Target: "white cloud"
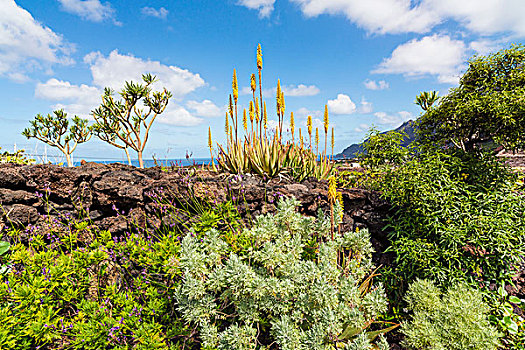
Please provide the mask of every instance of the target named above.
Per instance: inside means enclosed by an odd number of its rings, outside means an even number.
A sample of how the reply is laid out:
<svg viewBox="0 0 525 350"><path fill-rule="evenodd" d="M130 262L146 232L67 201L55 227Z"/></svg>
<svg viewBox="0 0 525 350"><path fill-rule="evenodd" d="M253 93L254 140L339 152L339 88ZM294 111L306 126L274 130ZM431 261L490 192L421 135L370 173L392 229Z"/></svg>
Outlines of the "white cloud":
<svg viewBox="0 0 525 350"><path fill-rule="evenodd" d="M373 90L384 90L389 88L389 84L385 80L381 80L377 82L373 80L368 79L364 81L364 85L366 89Z"/></svg>
<svg viewBox="0 0 525 350"><path fill-rule="evenodd" d="M53 101L68 100L85 99L86 97L91 98L94 96L99 99L100 89L83 84L79 86L77 85L72 85L70 82L62 81L53 78L44 83L38 83L35 90L35 96L41 98Z"/></svg>
<svg viewBox="0 0 525 350"><path fill-rule="evenodd" d="M282 86L282 90L284 93L285 97L297 97L314 96L320 93L320 90L317 86L313 85L297 84L299 85L286 85ZM276 87L272 88L263 89L263 97L275 96L277 91ZM242 95L252 95L251 87L246 86L241 88L240 93ZM256 92L256 97L259 96L258 88Z"/></svg>
<svg viewBox="0 0 525 350"><path fill-rule="evenodd" d="M525 1L521 0L422 0L418 1L402 0L291 0L299 5L304 15L308 17L314 17L324 14L345 16L350 21L370 32L385 34L405 33L409 32L422 33L428 32L437 25L448 20L454 20L470 31L484 35L500 33L509 33L515 37L525 36L525 22L522 17L525 12Z"/></svg>
<svg viewBox="0 0 525 350"><path fill-rule="evenodd" d="M413 1L407 0L295 0L291 0L299 5L305 16L310 17L318 16L323 14L338 15L342 15L354 23L370 32L383 33L401 33L410 32L423 33L428 31L442 20L437 16L423 3L413 5Z"/></svg>
<svg viewBox="0 0 525 350"><path fill-rule="evenodd" d="M90 118L90 112L100 104L104 88L108 86L117 91L122 89L125 81L141 82L141 75L145 73L151 73L158 76L158 81L152 89L157 90L165 87L173 93L174 97L180 99L197 88L205 85L204 80L198 75L178 67L165 65L157 61L145 60L129 55L121 55L115 50L106 57L99 53L91 53L85 56L84 61L89 64L92 74L92 85L81 84L77 85L53 78L44 83L38 83L35 89L35 96L50 101L57 102L51 107L55 109L62 108L68 113ZM172 99L165 110L158 118L159 123L182 126L192 126L202 123L202 119L193 115L183 107L177 104ZM211 116L219 108L210 101L206 100L201 102L189 101L187 106L195 111L197 116Z"/></svg>
<svg viewBox="0 0 525 350"><path fill-rule="evenodd" d="M309 86L302 84L300 84L296 86L292 85L284 86L283 89L285 96L313 96L319 94L320 90L319 88L314 85L309 85Z"/></svg>
<svg viewBox="0 0 525 350"><path fill-rule="evenodd" d="M20 7L12 0L2 0L0 3L0 76L4 76L16 81L24 81L29 79L27 74L36 70L47 70L53 64L70 64L73 62L69 56L73 50L72 46L66 44L61 36L55 33L50 29L37 22L28 11Z"/></svg>
<svg viewBox="0 0 525 350"><path fill-rule="evenodd" d="M503 42L499 40L480 39L480 40L470 42L469 44L469 48L474 51L476 52L476 54L482 55L486 55L497 52L498 51L503 48Z"/></svg>
<svg viewBox="0 0 525 350"><path fill-rule="evenodd" d="M161 19L166 19L168 14L169 14L169 11L163 7L162 7L158 9L151 7L142 7L141 11L143 15L155 17Z"/></svg>
<svg viewBox="0 0 525 350"><path fill-rule="evenodd" d="M203 119L195 117L188 111L184 108L179 106L173 105L171 107L169 104L165 112L157 117L157 121L160 123L165 124L179 126L193 126L201 124L203 121Z"/></svg>
<svg viewBox="0 0 525 350"><path fill-rule="evenodd" d="M385 125L390 125L394 127L396 127L400 125L404 122L414 118L414 116L409 112L405 111L401 111L393 114L389 114L384 112L378 112L374 113L374 115L377 119L378 124Z"/></svg>
<svg viewBox="0 0 525 350"><path fill-rule="evenodd" d="M355 103L351 100L349 96L342 94L338 94L337 98L333 100L328 100L328 107L331 113L340 115L347 114L351 114L356 112L356 107Z"/></svg>
<svg viewBox="0 0 525 350"><path fill-rule="evenodd" d="M471 31L482 34L510 33L515 36L525 36L525 21L522 20L525 13L525 1L521 0L463 0L459 1L455 0L425 0L429 7L441 16L454 19Z"/></svg>
<svg viewBox="0 0 525 350"><path fill-rule="evenodd" d="M353 130L360 133L363 132L368 131L370 127L370 125L364 123L362 124L361 124Z"/></svg>
<svg viewBox="0 0 525 350"><path fill-rule="evenodd" d="M372 113L373 111L373 106L371 102L369 102L363 97L361 101L359 109L359 113L366 114Z"/></svg>
<svg viewBox="0 0 525 350"><path fill-rule="evenodd" d="M259 16L260 18L269 17L274 8L274 6L275 0L239 0L238 5L244 6L250 9L258 10L259 12Z"/></svg>
<svg viewBox="0 0 525 350"><path fill-rule="evenodd" d="M466 47L464 42L459 40L454 40L446 35L436 35L426 36L419 40L415 39L399 46L392 52L391 57L385 59L373 73L396 74L402 74L406 77L413 77L417 78L429 75L437 76L438 82L454 84L457 83L466 58Z"/></svg>
<svg viewBox="0 0 525 350"><path fill-rule="evenodd" d="M77 15L83 19L95 22L101 22L105 20L113 19L114 14L114 10L108 2L103 4L98 0L58 0L62 6L63 10L67 12L72 14Z"/></svg>
<svg viewBox="0 0 525 350"><path fill-rule="evenodd" d="M201 102L191 100L186 103L186 105L189 109L193 110L196 116L207 117L215 117L223 115L223 110L219 107L209 100L204 100Z"/></svg>
<svg viewBox="0 0 525 350"><path fill-rule="evenodd" d="M318 117L322 116L323 113L319 110L310 110L304 107L302 107L295 111L294 112L294 117L297 118L307 118L308 115L310 115L314 117Z"/></svg>
<svg viewBox="0 0 525 350"><path fill-rule="evenodd" d="M115 50L105 57L99 53L91 53L85 56L85 62L91 64L90 68L92 73L94 86L103 87L110 87L114 89L121 89L124 85L125 81L131 81L138 82L142 81L141 75L145 73L151 73L157 77L156 88L166 87L177 98L181 97L206 84L200 75L178 67L165 65L157 61L145 60L129 55L124 55Z"/></svg>

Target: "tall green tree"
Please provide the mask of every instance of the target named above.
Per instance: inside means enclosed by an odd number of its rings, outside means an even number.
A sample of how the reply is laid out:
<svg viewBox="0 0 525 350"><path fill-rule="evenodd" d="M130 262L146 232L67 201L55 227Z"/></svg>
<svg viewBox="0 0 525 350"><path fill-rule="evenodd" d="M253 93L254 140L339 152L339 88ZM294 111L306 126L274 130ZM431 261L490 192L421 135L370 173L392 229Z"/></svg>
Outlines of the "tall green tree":
<svg viewBox="0 0 525 350"><path fill-rule="evenodd" d="M172 94L164 88L163 91L157 91L153 92L151 86L155 82L156 77L145 73L142 77L144 84L130 82L126 82L124 87L119 93L121 99L114 99L115 92L109 88L105 88L102 98L102 104L91 112L96 121L93 126L93 130L96 136L102 140L118 148L124 149L128 157L128 162L130 162L128 148L134 149L137 153L140 168L144 168L143 154L153 122L159 114L163 113Z"/></svg>
<svg viewBox="0 0 525 350"><path fill-rule="evenodd" d="M449 94L441 98L438 103L428 104L420 98L415 101L423 107L424 113L419 120L419 139L425 143L452 144L466 152L475 152L480 145L488 141L493 141L502 145L508 149L514 150L525 146L525 45L514 45L509 48L487 56L474 56L469 62L468 68L460 80L459 86L450 90Z"/></svg>
<svg viewBox="0 0 525 350"><path fill-rule="evenodd" d="M53 147L57 148L65 155L68 167L73 167L71 155L76 148L78 144L86 142L92 137L92 129L88 124L87 119L82 119L75 115L71 124L67 117L67 113L62 110L54 110L52 114L47 114L47 116L37 115L34 120L30 121L31 127L25 129L21 134L28 138L35 138Z"/></svg>

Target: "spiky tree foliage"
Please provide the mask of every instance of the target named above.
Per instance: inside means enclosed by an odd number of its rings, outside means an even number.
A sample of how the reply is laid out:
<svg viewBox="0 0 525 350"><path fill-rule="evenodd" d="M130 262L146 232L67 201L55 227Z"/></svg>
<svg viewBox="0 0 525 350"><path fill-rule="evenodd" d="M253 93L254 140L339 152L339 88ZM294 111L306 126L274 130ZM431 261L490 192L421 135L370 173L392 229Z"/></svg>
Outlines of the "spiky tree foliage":
<svg viewBox="0 0 525 350"><path fill-rule="evenodd" d="M38 114L34 120L30 121L31 127L25 129L21 134L28 138L35 138L53 147L57 148L65 155L68 167L73 167L71 156L78 144L86 142L91 138L92 132L92 127L88 126L88 121L77 116L73 117L71 126L66 114L63 109L53 111L53 114L48 114L45 116Z"/></svg>
<svg viewBox="0 0 525 350"><path fill-rule="evenodd" d="M274 215L258 216L253 228L244 231L241 235L251 248L245 252L233 253L218 231L209 231L202 240L191 232L182 239L179 265L183 275L182 284L176 293L177 304L184 320L197 327L204 349L256 349L275 344L281 349L330 349L343 348L361 350L388 349L388 345L381 339L377 345L372 343L378 336L394 327L373 331L368 330L376 316L386 311L387 304L382 285L372 286L371 277L373 266L371 259L372 249L367 230L349 232L330 240L330 220L320 214L317 219L300 215L295 209L299 203L294 199L281 199L278 203L278 212ZM340 218L341 209L336 202L336 219Z"/></svg>
<svg viewBox="0 0 525 350"><path fill-rule="evenodd" d="M113 90L109 88L105 88L102 98L102 104L91 112L95 119L93 130L97 137L113 146L126 150L129 148L136 150L140 167L144 168L143 154L153 122L159 114L163 113L172 95L169 91L164 88L163 91L152 91L151 85L155 82L156 77L150 74L146 74L142 75L143 84L131 82L126 82L124 87L119 93L121 99L115 99Z"/></svg>
<svg viewBox="0 0 525 350"><path fill-rule="evenodd" d="M420 141L427 144L449 145L453 144L458 148L469 153L476 152L480 145L488 141L494 141L510 149L525 148L525 45L514 45L509 49L505 49L489 56L476 56L469 61L469 67L460 80L459 86L450 90L450 93L440 99L437 105L429 104L435 96L420 96L421 104L425 112L419 120Z"/></svg>

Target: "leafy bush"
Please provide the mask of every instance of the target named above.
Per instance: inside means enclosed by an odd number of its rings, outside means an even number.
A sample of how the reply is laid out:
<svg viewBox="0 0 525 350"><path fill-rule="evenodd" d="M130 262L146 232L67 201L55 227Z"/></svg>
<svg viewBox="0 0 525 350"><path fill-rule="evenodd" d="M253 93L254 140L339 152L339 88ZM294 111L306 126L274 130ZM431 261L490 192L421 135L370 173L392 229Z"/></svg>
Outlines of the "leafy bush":
<svg viewBox="0 0 525 350"><path fill-rule="evenodd" d="M393 205L394 213L390 218L388 227L391 246L389 250L395 253L397 263L383 272L384 279L390 279L389 285L398 286L397 297L399 298L407 284L417 278L430 278L440 284L448 284L455 280L488 283L492 281L504 281L509 279L524 252L525 232L525 197L516 190L514 175L493 157L482 154L475 157L464 153L449 154L438 151L415 154L401 166L382 168L380 175L371 179L375 188Z"/></svg>
<svg viewBox="0 0 525 350"><path fill-rule="evenodd" d="M387 330L366 331L378 315L386 311L387 304L382 285L371 286L373 266L371 260L372 249L367 231L349 232L333 240L329 239L330 231L330 220L321 215L316 219L302 216L294 211L298 203L295 199L281 199L278 204L278 212L274 215L259 216L252 229L246 230L241 234L250 242L249 248L235 254L216 230L212 230L202 239L190 233L183 238L179 265L183 275L183 281L177 292L178 307L185 321L199 328L203 349L254 349L275 343L282 349L331 349L346 344L346 349L388 349L388 345L382 337L376 346L370 341Z"/></svg>
<svg viewBox="0 0 525 350"><path fill-rule="evenodd" d="M18 150L13 153L6 151L2 153L0 153L0 163L5 163L24 164L31 164L35 162L35 161L36 160L27 158L25 154L24 155L24 150Z"/></svg>
<svg viewBox="0 0 525 350"><path fill-rule="evenodd" d="M466 284L460 283L450 287L442 296L439 289L430 281L417 279L410 287L406 295L405 299L408 304L408 309L413 313L410 321L402 325L401 331L405 336L404 345L411 349L424 350L489 350L498 348L498 331L489 323L488 316L489 307L483 300L482 294L478 290L472 289Z"/></svg>

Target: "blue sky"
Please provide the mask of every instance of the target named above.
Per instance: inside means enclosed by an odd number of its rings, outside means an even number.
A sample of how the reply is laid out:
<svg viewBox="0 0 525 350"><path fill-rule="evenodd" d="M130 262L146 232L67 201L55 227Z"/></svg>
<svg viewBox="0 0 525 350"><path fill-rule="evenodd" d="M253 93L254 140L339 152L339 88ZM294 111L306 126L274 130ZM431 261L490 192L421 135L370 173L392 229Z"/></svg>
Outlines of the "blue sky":
<svg viewBox="0 0 525 350"><path fill-rule="evenodd" d="M0 0L0 144L3 149L25 148L28 153L43 153L44 147L40 141L24 139L21 133L37 113L46 114L63 107L69 114L89 118L90 111L98 106L103 88L107 86L119 90L126 80L138 80L142 73L150 72L158 76L157 88L167 87L174 95L165 113L156 120L145 153L145 158L182 158L188 150L196 157L207 157L207 130L210 125L215 141L222 142L225 106L230 92L232 71L236 67L241 89L249 86L250 74L256 72L255 55L257 44L261 42L264 58L263 82L270 120L275 114L273 90L279 77L284 88L287 113L294 111L298 124L304 125L308 114L313 116L315 125L319 125L325 103L329 106L331 124L335 126L336 152L362 139L369 127L374 125L381 130L393 129L406 120L418 118L419 110L412 102L420 91L437 90L443 95L457 83L459 76L465 71L468 58L475 54L486 54L522 41L525 37L525 1L521 0L222 0L135 1L113 0ZM75 159L124 159L123 152L95 139L76 148ZM251 95L240 95L240 104L246 107Z"/></svg>

